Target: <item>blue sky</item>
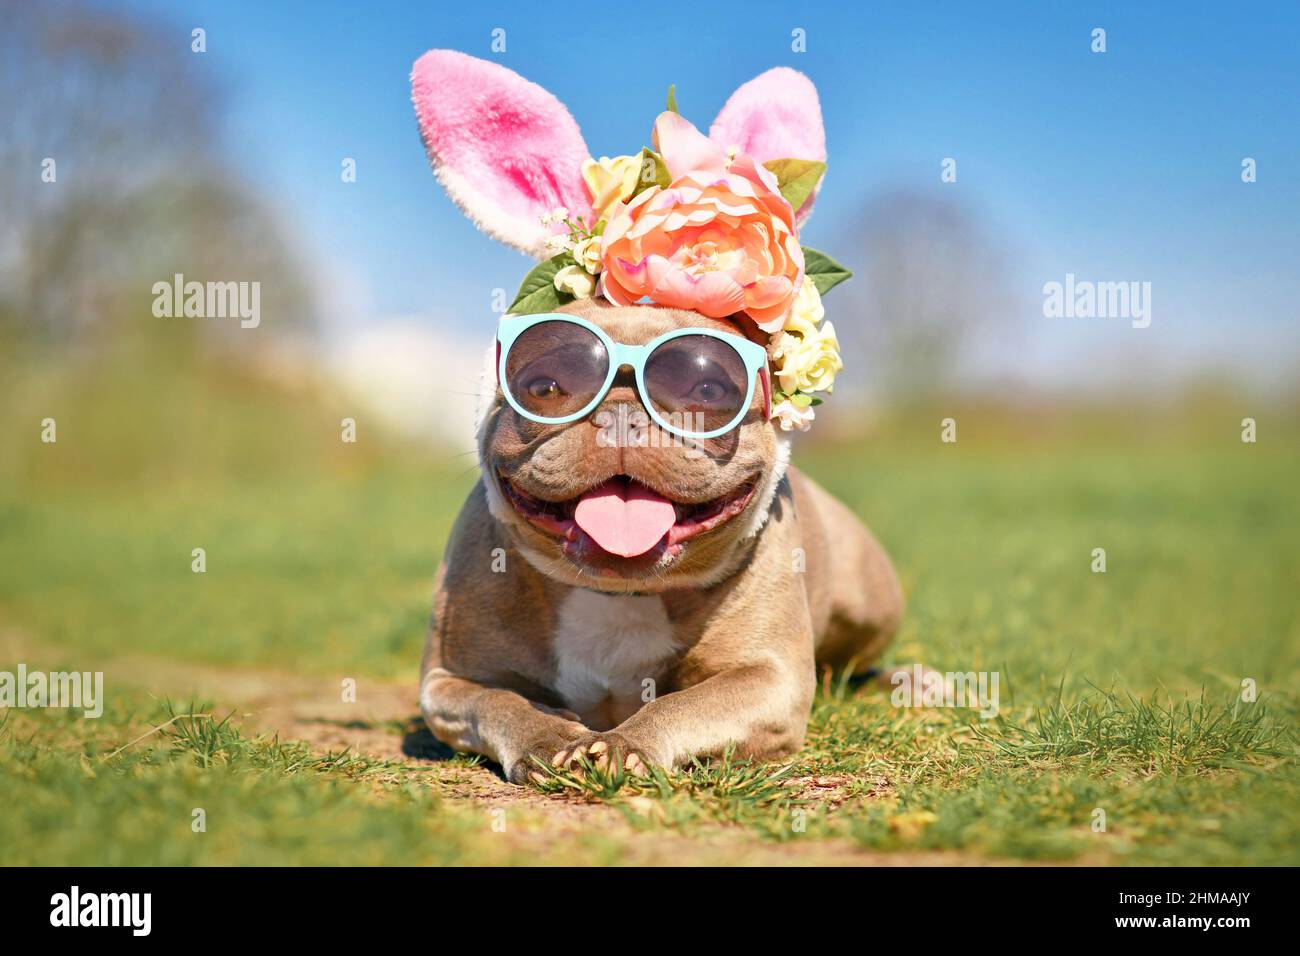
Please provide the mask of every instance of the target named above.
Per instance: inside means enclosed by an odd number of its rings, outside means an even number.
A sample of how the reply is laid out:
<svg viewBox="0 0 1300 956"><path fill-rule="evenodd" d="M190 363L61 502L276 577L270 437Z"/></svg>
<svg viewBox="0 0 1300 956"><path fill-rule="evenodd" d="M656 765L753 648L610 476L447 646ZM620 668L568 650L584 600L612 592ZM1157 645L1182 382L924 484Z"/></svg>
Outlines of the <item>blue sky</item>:
<svg viewBox="0 0 1300 956"><path fill-rule="evenodd" d="M1116 354L1188 369L1218 362L1276 375L1296 367L1300 289L1300 4L973 3L825 5L658 3L649 4L193 2L182 11L166 0L120 0L176 26L181 44L193 25L208 31L204 66L217 74L227 95L225 147L232 160L286 217L337 291L338 322L372 322L395 316L425 316L433 326L484 340L490 334L489 289L515 289L529 262L476 232L437 187L418 139L407 83L411 64L427 48L449 47L496 60L553 91L573 111L594 154L630 153L644 144L671 82L684 115L705 129L734 87L776 64L799 68L818 84L827 128L830 169L822 200L803 240L857 266L847 240L866 199L888 188L957 191L1002 246L1024 304L1023 342L981 358L990 374L1077 378ZM1041 318L1041 285L1070 273L1099 280L1145 280L1153 283L1153 326ZM941 183L938 167L944 156L958 159L958 183ZM494 55L489 46L494 27L507 29L507 53ZM340 183L341 158L357 159L358 182ZM1258 160L1258 183L1239 181L1244 156ZM1107 53L1089 51L1093 27L1107 29ZM807 53L791 52L790 32L806 29Z"/></svg>

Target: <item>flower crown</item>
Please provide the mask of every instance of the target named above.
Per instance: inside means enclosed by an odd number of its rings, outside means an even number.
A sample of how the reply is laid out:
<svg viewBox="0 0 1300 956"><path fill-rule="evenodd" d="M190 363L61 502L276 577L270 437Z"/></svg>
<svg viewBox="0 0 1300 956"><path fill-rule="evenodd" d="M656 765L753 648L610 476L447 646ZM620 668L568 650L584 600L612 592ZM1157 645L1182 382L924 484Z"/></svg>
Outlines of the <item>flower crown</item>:
<svg viewBox="0 0 1300 956"><path fill-rule="evenodd" d="M454 200L486 232L544 260L527 274L508 312L515 315L548 312L574 300L598 295L623 306L646 300L723 319L743 314L766 338L773 376L772 417L783 430L807 429L842 365L834 326L825 318L820 296L852 274L827 255L799 245L798 228L810 213L826 167L823 130L815 89L805 76L785 67L771 70L736 90L706 137L678 113L673 89L653 128L652 143L638 154L592 159L571 116L551 94L499 65L451 51L431 51L417 61L412 77L416 110L435 173Z"/></svg>

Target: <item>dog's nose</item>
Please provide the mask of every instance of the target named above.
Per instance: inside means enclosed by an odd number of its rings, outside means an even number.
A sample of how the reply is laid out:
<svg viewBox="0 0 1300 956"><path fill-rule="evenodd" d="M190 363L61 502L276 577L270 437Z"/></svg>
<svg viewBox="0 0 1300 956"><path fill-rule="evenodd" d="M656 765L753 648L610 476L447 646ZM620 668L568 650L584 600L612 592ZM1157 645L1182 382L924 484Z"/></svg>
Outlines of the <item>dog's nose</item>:
<svg viewBox="0 0 1300 956"><path fill-rule="evenodd" d="M618 370L602 405L609 405L626 404L638 408L641 404L639 394L637 390L634 371L629 366L624 366Z"/></svg>

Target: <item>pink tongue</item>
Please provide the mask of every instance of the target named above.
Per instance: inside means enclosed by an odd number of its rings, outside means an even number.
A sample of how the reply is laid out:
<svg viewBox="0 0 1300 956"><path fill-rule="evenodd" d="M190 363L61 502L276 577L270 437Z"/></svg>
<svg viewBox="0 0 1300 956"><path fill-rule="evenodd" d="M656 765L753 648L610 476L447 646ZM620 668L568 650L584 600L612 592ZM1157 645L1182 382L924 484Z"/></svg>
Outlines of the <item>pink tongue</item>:
<svg viewBox="0 0 1300 956"><path fill-rule="evenodd" d="M578 502L574 516L577 525L605 551L624 557L633 557L650 551L674 525L676 518L675 508L671 502L647 488L623 478L613 478L602 485L585 493Z"/></svg>

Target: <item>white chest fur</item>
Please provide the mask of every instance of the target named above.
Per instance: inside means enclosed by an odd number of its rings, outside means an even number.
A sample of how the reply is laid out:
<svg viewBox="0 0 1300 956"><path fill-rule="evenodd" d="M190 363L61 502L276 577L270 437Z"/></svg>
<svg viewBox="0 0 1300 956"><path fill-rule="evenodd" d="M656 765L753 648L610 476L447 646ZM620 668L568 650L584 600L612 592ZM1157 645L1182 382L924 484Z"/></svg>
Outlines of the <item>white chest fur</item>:
<svg viewBox="0 0 1300 956"><path fill-rule="evenodd" d="M660 597L639 595L608 595L576 588L568 593L559 609L552 647L556 668L556 689L570 708L582 714L610 698L626 703L642 701L646 680L656 680L678 649L667 614Z"/></svg>

